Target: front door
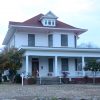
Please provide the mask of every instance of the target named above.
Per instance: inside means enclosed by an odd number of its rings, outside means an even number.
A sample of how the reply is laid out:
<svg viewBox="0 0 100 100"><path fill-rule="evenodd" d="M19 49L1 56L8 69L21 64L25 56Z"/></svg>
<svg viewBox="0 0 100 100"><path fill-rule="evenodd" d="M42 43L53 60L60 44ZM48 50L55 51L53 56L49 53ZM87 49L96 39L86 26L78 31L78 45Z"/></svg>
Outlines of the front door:
<svg viewBox="0 0 100 100"><path fill-rule="evenodd" d="M37 58L32 58L32 76L37 77L38 76L39 68L39 59Z"/></svg>

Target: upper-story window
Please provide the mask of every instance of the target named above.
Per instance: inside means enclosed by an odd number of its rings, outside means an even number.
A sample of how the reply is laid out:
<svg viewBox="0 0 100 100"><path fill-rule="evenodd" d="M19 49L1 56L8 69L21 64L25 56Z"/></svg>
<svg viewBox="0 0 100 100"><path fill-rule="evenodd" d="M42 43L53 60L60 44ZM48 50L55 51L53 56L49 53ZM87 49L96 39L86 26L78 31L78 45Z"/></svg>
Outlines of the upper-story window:
<svg viewBox="0 0 100 100"><path fill-rule="evenodd" d="M45 25L47 25L47 20L45 20Z"/></svg>
<svg viewBox="0 0 100 100"><path fill-rule="evenodd" d="M50 25L51 27L52 22L51 24L51 20L48 20L48 25Z"/></svg>
<svg viewBox="0 0 100 100"><path fill-rule="evenodd" d="M44 22L44 26L55 26L55 20L51 19L47 19L43 20Z"/></svg>
<svg viewBox="0 0 100 100"><path fill-rule="evenodd" d="M51 34L49 35L48 36L48 46L51 47L53 46L53 35Z"/></svg>
<svg viewBox="0 0 100 100"><path fill-rule="evenodd" d="M28 46L35 46L35 35L33 34L28 34Z"/></svg>
<svg viewBox="0 0 100 100"><path fill-rule="evenodd" d="M68 46L68 35L65 34L61 34L61 46Z"/></svg>
<svg viewBox="0 0 100 100"><path fill-rule="evenodd" d="M55 25L54 21L52 21L52 25Z"/></svg>

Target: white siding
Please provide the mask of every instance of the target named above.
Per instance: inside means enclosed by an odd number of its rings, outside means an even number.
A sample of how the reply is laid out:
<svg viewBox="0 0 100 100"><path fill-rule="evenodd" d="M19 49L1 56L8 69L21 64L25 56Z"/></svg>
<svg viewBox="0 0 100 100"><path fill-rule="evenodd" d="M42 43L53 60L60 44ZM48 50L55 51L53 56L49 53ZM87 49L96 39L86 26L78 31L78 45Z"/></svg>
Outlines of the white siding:
<svg viewBox="0 0 100 100"><path fill-rule="evenodd" d="M44 33L36 33L35 36L35 46L48 46L48 34Z"/></svg>
<svg viewBox="0 0 100 100"><path fill-rule="evenodd" d="M53 46L56 47L61 47L61 34L67 34L68 36L68 47L75 47L75 45L74 41L75 43L74 38L74 33L70 33L66 32L67 33L61 32L54 32L53 35Z"/></svg>
<svg viewBox="0 0 100 100"><path fill-rule="evenodd" d="M24 46L28 46L28 34L24 32L16 32L15 35L15 47L20 48L18 47Z"/></svg>
<svg viewBox="0 0 100 100"><path fill-rule="evenodd" d="M53 47L61 47L61 37L60 33L55 32L54 34L53 32Z"/></svg>
<svg viewBox="0 0 100 100"><path fill-rule="evenodd" d="M7 45L8 49L15 46L15 36L13 35L10 40L8 44Z"/></svg>
<svg viewBox="0 0 100 100"><path fill-rule="evenodd" d="M22 46L28 46L28 34L35 34L35 46L48 46L48 34L42 33L28 33L22 32L19 32L15 33L15 46L18 48Z"/></svg>
<svg viewBox="0 0 100 100"><path fill-rule="evenodd" d="M74 33L69 33L65 32L67 33L59 32L55 32L46 34L48 33L32 33L20 32L16 32L15 35L15 47L20 48L18 47L24 46L28 46L28 34L35 34L35 46L48 46L48 34L53 34L53 47L61 47L61 34L67 34L68 36L68 47L75 47L74 44L75 46L74 39ZM14 44L14 40L13 39L11 43L10 41L10 45Z"/></svg>
<svg viewBox="0 0 100 100"><path fill-rule="evenodd" d="M39 70L40 74L39 72L40 76L40 77L47 76L48 72L48 58L46 57L40 57L39 60ZM40 68L43 67L43 69Z"/></svg>
<svg viewBox="0 0 100 100"><path fill-rule="evenodd" d="M74 33L68 33L68 47L75 47L75 39L74 41L75 37L74 39Z"/></svg>
<svg viewBox="0 0 100 100"><path fill-rule="evenodd" d="M69 72L69 76L73 77L74 75L75 77L75 59L73 58L69 58L68 60Z"/></svg>

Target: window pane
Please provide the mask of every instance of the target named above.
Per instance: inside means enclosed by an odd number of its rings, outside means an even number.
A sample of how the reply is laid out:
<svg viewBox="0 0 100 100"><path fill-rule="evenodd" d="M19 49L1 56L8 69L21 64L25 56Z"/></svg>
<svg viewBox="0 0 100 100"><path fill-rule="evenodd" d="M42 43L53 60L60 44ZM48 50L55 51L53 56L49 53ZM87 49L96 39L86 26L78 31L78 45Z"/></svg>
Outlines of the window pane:
<svg viewBox="0 0 100 100"><path fill-rule="evenodd" d="M53 35L51 34L49 35L48 36L48 43L49 47L52 47L53 45Z"/></svg>
<svg viewBox="0 0 100 100"><path fill-rule="evenodd" d="M68 59L66 58L62 58L61 61L62 67L62 71L68 71Z"/></svg>
<svg viewBox="0 0 100 100"><path fill-rule="evenodd" d="M61 38L61 46L68 46L68 36L67 35L63 35L62 33Z"/></svg>
<svg viewBox="0 0 100 100"><path fill-rule="evenodd" d="M49 25L51 25L51 21L49 19L48 24Z"/></svg>
<svg viewBox="0 0 100 100"><path fill-rule="evenodd" d="M28 34L28 46L35 46L35 35L33 34Z"/></svg>
<svg viewBox="0 0 100 100"><path fill-rule="evenodd" d="M48 60L49 72L53 72L53 58L52 58L48 59Z"/></svg>

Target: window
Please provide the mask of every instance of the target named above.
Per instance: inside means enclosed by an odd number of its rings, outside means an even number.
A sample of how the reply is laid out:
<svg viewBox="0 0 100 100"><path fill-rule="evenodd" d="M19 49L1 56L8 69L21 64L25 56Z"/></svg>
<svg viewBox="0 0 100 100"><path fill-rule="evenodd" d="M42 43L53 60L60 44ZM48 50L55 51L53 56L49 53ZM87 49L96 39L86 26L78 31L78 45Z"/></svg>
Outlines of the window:
<svg viewBox="0 0 100 100"><path fill-rule="evenodd" d="M53 72L53 58L49 58L48 60L49 72Z"/></svg>
<svg viewBox="0 0 100 100"><path fill-rule="evenodd" d="M48 46L51 47L53 46L53 35L51 34L49 35L48 36Z"/></svg>
<svg viewBox="0 0 100 100"><path fill-rule="evenodd" d="M47 25L47 20L45 20L45 25Z"/></svg>
<svg viewBox="0 0 100 100"><path fill-rule="evenodd" d="M81 59L75 59L75 71L81 71L82 69L82 64L80 60Z"/></svg>
<svg viewBox="0 0 100 100"><path fill-rule="evenodd" d="M28 34L28 46L35 46L35 35L33 34Z"/></svg>
<svg viewBox="0 0 100 100"><path fill-rule="evenodd" d="M48 23L48 25L52 26L51 25L51 20L49 20Z"/></svg>
<svg viewBox="0 0 100 100"><path fill-rule="evenodd" d="M61 61L62 71L68 71L68 58L62 58Z"/></svg>
<svg viewBox="0 0 100 100"><path fill-rule="evenodd" d="M61 35L61 46L68 46L68 35L62 34Z"/></svg>
<svg viewBox="0 0 100 100"><path fill-rule="evenodd" d="M54 26L54 21L52 21L52 25Z"/></svg>

